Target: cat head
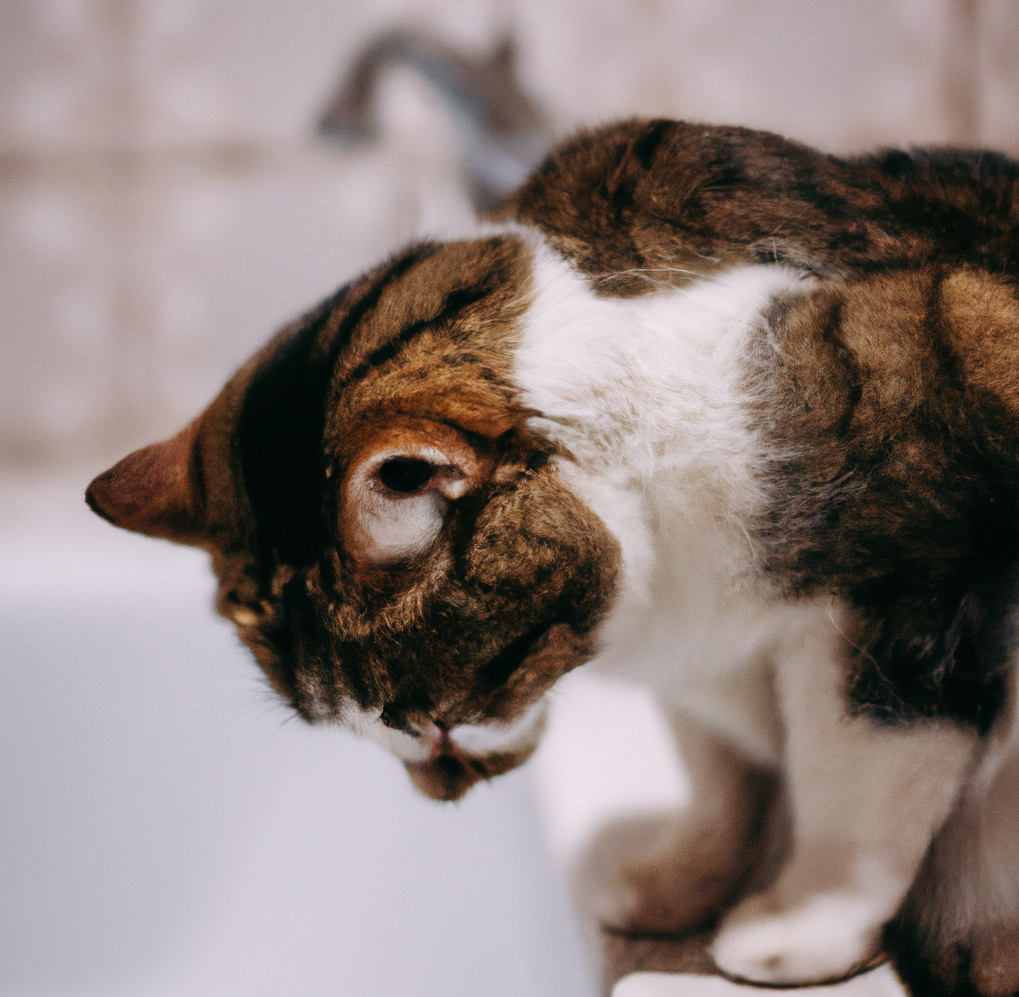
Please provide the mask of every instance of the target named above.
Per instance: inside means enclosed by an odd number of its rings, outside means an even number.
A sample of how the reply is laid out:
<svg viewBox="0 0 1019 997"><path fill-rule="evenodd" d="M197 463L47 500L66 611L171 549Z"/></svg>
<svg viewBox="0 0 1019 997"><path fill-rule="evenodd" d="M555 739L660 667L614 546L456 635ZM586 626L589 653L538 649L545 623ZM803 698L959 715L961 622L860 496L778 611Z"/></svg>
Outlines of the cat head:
<svg viewBox="0 0 1019 997"><path fill-rule="evenodd" d="M204 413L175 437L132 453L91 483L86 499L97 513L125 529L206 548L219 579L217 610L231 620L278 693L306 720L342 723L383 743L403 760L419 789L438 799L457 799L476 782L510 769L529 757L541 732L544 695L565 672L593 655L593 632L612 598L618 572L619 548L600 520L567 488L556 468L570 457L533 431L512 380L513 349L530 293L530 251L515 237L503 236L469 242L415 245L336 294L278 334L238 372Z"/></svg>

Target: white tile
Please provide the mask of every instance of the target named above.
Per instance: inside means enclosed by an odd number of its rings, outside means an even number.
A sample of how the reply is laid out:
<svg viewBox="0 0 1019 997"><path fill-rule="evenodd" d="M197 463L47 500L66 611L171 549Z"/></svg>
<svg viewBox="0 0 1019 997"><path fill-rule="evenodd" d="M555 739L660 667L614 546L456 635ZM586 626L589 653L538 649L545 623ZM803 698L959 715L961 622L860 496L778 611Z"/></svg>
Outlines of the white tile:
<svg viewBox="0 0 1019 997"><path fill-rule="evenodd" d="M130 27L117 0L30 0L0 5L0 60L3 98L0 102L0 152L50 153L81 149L110 148L122 143L130 130L131 116L129 69L126 59L130 41Z"/></svg>
<svg viewBox="0 0 1019 997"><path fill-rule="evenodd" d="M195 414L216 393L227 376L278 328L416 234L463 225L470 212L453 162L444 155L413 155L397 140L349 154L323 144L234 157L203 153L164 157L153 154L134 157L127 168L95 160L83 171L63 169L0 184L0 348L4 349L7 389L0 393L0 452L10 459L30 451L57 456L99 447L112 458L114 449L143 444L151 434L165 434Z"/></svg>
<svg viewBox="0 0 1019 997"><path fill-rule="evenodd" d="M75 439L93 429L90 412L96 400L111 393L110 365L119 299L119 234L94 186L76 187L61 176L33 176L10 179L0 186L0 347L4 356L4 384L0 396L0 448L8 460L14 452L44 445L48 438Z"/></svg>
<svg viewBox="0 0 1019 997"><path fill-rule="evenodd" d="M383 31L398 25L414 25L455 41L484 48L495 37L504 20L498 0L453 0L440 3L393 0L364 4L311 0L284 6L274 0L214 0L208 3L172 0L136 0L137 26L134 38L135 77L141 111L140 142L157 145L202 142L301 142L315 123L335 85L361 49Z"/></svg>
<svg viewBox="0 0 1019 997"><path fill-rule="evenodd" d="M976 62L980 87L980 104L979 139L982 144L1019 156L1019 33L1019 6L1012 0L983 0L979 6L979 28L977 58Z"/></svg>
<svg viewBox="0 0 1019 997"><path fill-rule="evenodd" d="M561 128L618 115L651 114L768 128L832 150L858 151L874 144L946 141L951 133L939 87L949 30L949 0L866 0L833 8L806 0L786 0L782 3L743 3L732 0L708 4L694 0L665 4L601 2L544 4L538 0L522 0L519 8L528 83L551 104Z"/></svg>

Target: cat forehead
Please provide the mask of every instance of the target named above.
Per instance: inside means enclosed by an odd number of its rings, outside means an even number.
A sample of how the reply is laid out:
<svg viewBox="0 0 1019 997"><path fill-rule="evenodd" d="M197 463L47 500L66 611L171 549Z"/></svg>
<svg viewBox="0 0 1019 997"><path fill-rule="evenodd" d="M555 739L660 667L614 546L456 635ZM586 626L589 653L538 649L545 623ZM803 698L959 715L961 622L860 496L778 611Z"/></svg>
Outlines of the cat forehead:
<svg viewBox="0 0 1019 997"><path fill-rule="evenodd" d="M247 500L261 536L279 549L284 558L305 561L312 553L312 532L306 527L318 517L326 468L349 466L364 453L365 441L398 425L407 429L429 422L493 439L523 420L514 411L515 392L511 379L513 349L530 294L531 252L524 240L514 234L497 234L469 241L414 244L339 292L285 330L257 356L233 389L240 399L231 440Z"/></svg>
<svg viewBox="0 0 1019 997"><path fill-rule="evenodd" d="M452 243L426 243L410 247L348 290L325 318L319 338L334 357L329 394L335 399L376 380L384 368L405 369L410 361L427 359L432 363L431 377L448 365L463 366L465 359L505 366L514 325L525 310L530 290L530 251L522 239L509 234Z"/></svg>
<svg viewBox="0 0 1019 997"><path fill-rule="evenodd" d="M467 241L413 245L340 292L305 319L275 353L270 351L255 381L276 382L292 403L295 390L325 414L321 434L329 451L340 455L353 438L404 416L429 417L488 436L506 431L506 409L512 406L512 353L531 290L531 251L522 239L510 233ZM258 384L246 406L260 405Z"/></svg>

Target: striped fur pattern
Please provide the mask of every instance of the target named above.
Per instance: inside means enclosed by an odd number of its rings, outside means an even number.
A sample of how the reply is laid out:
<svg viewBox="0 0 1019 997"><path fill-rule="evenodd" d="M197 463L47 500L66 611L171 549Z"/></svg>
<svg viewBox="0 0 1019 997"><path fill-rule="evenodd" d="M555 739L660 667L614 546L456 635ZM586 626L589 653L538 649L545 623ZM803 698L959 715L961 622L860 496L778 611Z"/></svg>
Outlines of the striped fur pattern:
<svg viewBox="0 0 1019 997"><path fill-rule="evenodd" d="M918 993L1006 997L1019 992L1019 878L1016 704L1019 464L1019 166L997 154L935 149L839 160L769 134L664 121L631 121L579 136L558 150L470 240L412 245L280 332L178 436L132 454L91 483L88 502L117 526L209 549L220 583L218 610L234 622L274 687L307 721L343 723L393 750L424 793L447 800L527 759L540 737L548 691L582 662L648 683L667 707L693 772L694 801L672 826L609 826L579 862L584 892L603 926L629 932L713 931L711 954L720 973L760 983L785 985L840 980L890 952Z"/></svg>

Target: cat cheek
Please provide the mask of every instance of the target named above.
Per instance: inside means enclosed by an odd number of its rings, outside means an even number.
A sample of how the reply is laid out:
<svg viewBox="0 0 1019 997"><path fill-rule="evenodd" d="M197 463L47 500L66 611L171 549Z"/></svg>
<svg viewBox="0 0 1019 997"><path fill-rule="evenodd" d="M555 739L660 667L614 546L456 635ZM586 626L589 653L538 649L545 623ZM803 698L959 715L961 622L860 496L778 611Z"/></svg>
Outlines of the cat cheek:
<svg viewBox="0 0 1019 997"><path fill-rule="evenodd" d="M456 746L471 756L481 758L489 755L530 754L536 746L545 728L548 710L547 699L543 697L534 703L518 718L509 722L491 721L477 724L459 725L452 730L451 737Z"/></svg>

